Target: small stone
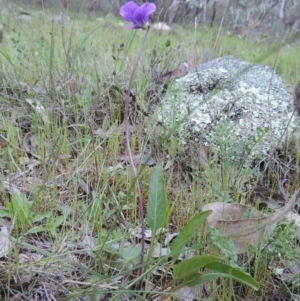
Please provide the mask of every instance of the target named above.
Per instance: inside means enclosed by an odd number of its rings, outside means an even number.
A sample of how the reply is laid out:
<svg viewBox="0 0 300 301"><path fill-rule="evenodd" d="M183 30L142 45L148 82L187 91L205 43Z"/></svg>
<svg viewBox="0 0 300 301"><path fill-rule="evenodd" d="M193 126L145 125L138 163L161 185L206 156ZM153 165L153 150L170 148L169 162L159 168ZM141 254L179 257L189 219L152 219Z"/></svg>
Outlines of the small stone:
<svg viewBox="0 0 300 301"><path fill-rule="evenodd" d="M71 18L67 15L61 12L61 13L55 16L54 16L52 20L53 20L54 24L61 24L71 22Z"/></svg>
<svg viewBox="0 0 300 301"><path fill-rule="evenodd" d="M157 31L159 33L169 33L171 30L170 26L167 23L163 22L157 22L159 23L155 23L153 26L153 29Z"/></svg>

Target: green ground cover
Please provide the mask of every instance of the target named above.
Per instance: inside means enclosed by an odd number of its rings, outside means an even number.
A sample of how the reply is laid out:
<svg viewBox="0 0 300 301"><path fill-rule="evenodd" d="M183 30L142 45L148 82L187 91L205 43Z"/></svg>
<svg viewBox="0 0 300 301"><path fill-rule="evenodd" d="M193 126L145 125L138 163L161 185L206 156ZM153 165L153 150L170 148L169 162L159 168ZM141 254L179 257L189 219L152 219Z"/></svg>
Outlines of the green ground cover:
<svg viewBox="0 0 300 301"><path fill-rule="evenodd" d="M140 217L133 177L126 152L123 124L125 95L132 65L143 36L143 30L135 32L127 30L118 18L77 15L72 16L72 22L54 24L51 20L52 12L34 11L32 22L22 22L12 15L3 16L4 37L0 50L0 89L0 152L1 174L0 219L3 236L8 230L9 240L1 241L0 290L1 300L181 300L174 295L175 285L170 275L176 262L170 264L166 255L156 259L146 256L139 280L140 242L132 237L131 230L140 227ZM243 180L233 189L231 179L237 176L235 170L221 170L226 162L213 163L196 171L186 171L177 160L179 145L174 135L154 123L149 110L149 94L161 94L166 84L172 85L172 80L165 76L186 61L193 67L208 60L230 54L239 58L268 65L275 68L287 84L294 85L300 77L299 41L272 45L266 36L254 41L246 36L241 38L227 31L199 26L195 29L192 25L183 27L176 25L168 35L151 31L137 71L132 91L131 118L131 145L134 155L140 155L151 145L153 158L164 167L162 180L168 208L168 223L164 227L171 233L179 231L200 212L203 204L218 200L251 203L254 191L244 191ZM261 285L258 291L232 278L207 278L192 291L195 300L245 300L274 300L280 294L288 300L298 290L293 281L290 287L273 275L276 268L299 265L299 248L295 237L295 226L291 223L279 225L271 239L264 241L272 247L258 248L240 258L235 253L230 240L216 232L208 238L202 228L186 245L198 255L220 254L222 263L249 274ZM288 149L280 164L285 167L291 155L294 161L289 180L284 184L290 195L299 187L298 171L299 158L296 144ZM153 166L138 165L145 211L149 213L147 202L151 197ZM257 173L257 177L267 179L269 192L267 200L279 189L282 180L274 171L273 162L269 162L271 173ZM186 289L176 293L187 296ZM160 267L164 268L159 274L153 274ZM153 238L151 246L156 246ZM203 275L209 275L206 269Z"/></svg>

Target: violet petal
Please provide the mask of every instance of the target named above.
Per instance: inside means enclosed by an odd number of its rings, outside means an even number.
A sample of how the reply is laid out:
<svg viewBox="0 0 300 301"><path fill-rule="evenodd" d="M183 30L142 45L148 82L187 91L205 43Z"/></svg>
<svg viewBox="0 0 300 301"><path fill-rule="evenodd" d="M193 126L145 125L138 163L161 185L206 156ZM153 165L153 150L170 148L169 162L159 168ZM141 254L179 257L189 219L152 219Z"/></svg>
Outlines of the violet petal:
<svg viewBox="0 0 300 301"><path fill-rule="evenodd" d="M133 22L140 27L142 27L148 22L150 14L152 14L156 9L156 5L153 3L148 3L148 2L139 7L133 12L132 19Z"/></svg>
<svg viewBox="0 0 300 301"><path fill-rule="evenodd" d="M133 22L134 24L133 17L134 12L140 7L133 1L129 1L129 2L122 6L121 6L120 10L120 14L122 18L124 18L126 21Z"/></svg>

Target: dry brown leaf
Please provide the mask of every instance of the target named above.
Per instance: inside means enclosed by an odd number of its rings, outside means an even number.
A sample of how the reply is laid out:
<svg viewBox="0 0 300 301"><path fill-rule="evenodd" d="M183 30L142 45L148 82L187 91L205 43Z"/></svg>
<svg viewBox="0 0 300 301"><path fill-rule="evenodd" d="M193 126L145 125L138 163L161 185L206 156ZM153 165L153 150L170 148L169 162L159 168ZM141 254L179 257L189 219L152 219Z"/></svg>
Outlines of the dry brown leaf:
<svg viewBox="0 0 300 301"><path fill-rule="evenodd" d="M183 287L175 291L174 294L176 296L176 300L179 301L186 301L195 300L199 294L196 291L200 289L196 286L192 286L194 287Z"/></svg>
<svg viewBox="0 0 300 301"><path fill-rule="evenodd" d="M221 202L214 202L203 206L203 210L212 210L212 214L207 218L208 224L210 228L215 228L222 234L231 238L234 243L236 253L239 254L245 253L249 245L257 246L262 242L266 233L271 234L275 228L278 221L286 215L294 205L298 191L296 191L287 204L283 207L272 214L267 216L250 206L235 204L228 204ZM250 219L246 217L250 215Z"/></svg>
<svg viewBox="0 0 300 301"><path fill-rule="evenodd" d="M113 124L107 131L103 130L105 129L99 128L93 132L95 133L94 134L101 137L102 138L109 138L116 134L117 135L121 135L124 133L125 129L124 123L123 123L119 125ZM134 129L133 128L132 126L129 126L129 130L130 132Z"/></svg>
<svg viewBox="0 0 300 301"><path fill-rule="evenodd" d="M29 153L34 157L39 160L40 158L41 160L41 156L40 156L33 152L36 150L37 150L38 142L36 135L30 132L29 131L24 137L22 141L22 145L25 152ZM36 166L39 165L40 161L37 165L35 161L34 165ZM48 156L47 152L46 155L47 156Z"/></svg>
<svg viewBox="0 0 300 301"><path fill-rule="evenodd" d="M26 253L23 253L19 254L19 263L21 264L31 262L37 262L41 260L42 260L43 256L43 255L36 253L30 253L24 254Z"/></svg>
<svg viewBox="0 0 300 301"><path fill-rule="evenodd" d="M133 155L132 158L134 162L134 164L141 164L150 166L154 166L156 164L156 160L149 155L145 154L140 154L136 155ZM116 158L118 159L117 160L121 162L130 162L130 157L128 156L120 156Z"/></svg>
<svg viewBox="0 0 300 301"><path fill-rule="evenodd" d="M7 147L8 143L7 139L3 136L1 134L0 136L0 149L3 149Z"/></svg>
<svg viewBox="0 0 300 301"><path fill-rule="evenodd" d="M169 156L168 159L164 167L164 170L168 170L173 164L173 161Z"/></svg>
<svg viewBox="0 0 300 301"><path fill-rule="evenodd" d="M157 300L164 301L172 301L172 296L163 296L165 297L161 297L161 299L157 299Z"/></svg>
<svg viewBox="0 0 300 301"><path fill-rule="evenodd" d="M4 186L8 192L12 195L14 194L18 195L22 194L21 193L17 186L12 183L9 183L11 182L6 180L4 181L3 182Z"/></svg>
<svg viewBox="0 0 300 301"><path fill-rule="evenodd" d="M200 164L203 168L207 168L209 166L208 162L209 164L209 158L210 146L202 146L201 148L200 146L199 154L199 158Z"/></svg>
<svg viewBox="0 0 300 301"><path fill-rule="evenodd" d="M27 157L20 157L18 158L18 162L20 165L24 165L28 163L29 161L30 163L30 159Z"/></svg>
<svg viewBox="0 0 300 301"><path fill-rule="evenodd" d="M26 164L26 169L27 171L31 171L34 170L35 167L40 165L41 163L41 161L40 160L32 159L27 163ZM27 181L31 180L30 179L30 177L27 177Z"/></svg>
<svg viewBox="0 0 300 301"><path fill-rule="evenodd" d="M119 136L120 132L120 131L118 127L114 126L111 127L111 128L106 131L101 128L98 128L98 129L94 131L94 134L101 137L102 138L109 138L113 136L114 134L118 134Z"/></svg>
<svg viewBox="0 0 300 301"><path fill-rule="evenodd" d="M179 69L178 67L175 71L174 70L171 76L172 78L177 79L178 79L184 76L188 73L189 69L189 64L185 62L184 62L180 65Z"/></svg>
<svg viewBox="0 0 300 301"><path fill-rule="evenodd" d="M112 166L108 166L107 168L107 172L110 173L115 172L119 170L124 168L123 164L121 163L116 164L118 165Z"/></svg>
<svg viewBox="0 0 300 301"><path fill-rule="evenodd" d="M42 119L45 124L49 124L50 122L47 113L46 109L44 107L37 99L33 100L29 98L26 98L26 102L39 114L42 115Z"/></svg>
<svg viewBox="0 0 300 301"><path fill-rule="evenodd" d="M32 149L34 149L38 146L38 142L36 136L30 132L26 134L22 141L23 147L26 152L32 152Z"/></svg>
<svg viewBox="0 0 300 301"><path fill-rule="evenodd" d="M285 267L282 272L283 273L279 273L281 281L282 281L289 285L290 287L291 283L295 289L297 287L299 290L300 284L299 280L300 270L300 266L299 264L295 264L295 262L290 264L287 264L285 261Z"/></svg>
<svg viewBox="0 0 300 301"><path fill-rule="evenodd" d="M156 242L152 255L153 258L158 258L166 256L170 253L170 249L168 248L162 247L160 243Z"/></svg>
<svg viewBox="0 0 300 301"><path fill-rule="evenodd" d="M0 235L0 257L4 257L7 256L9 249L10 245L10 241L8 237L8 230L5 225L1 228Z"/></svg>
<svg viewBox="0 0 300 301"><path fill-rule="evenodd" d="M79 181L79 185L82 190L88 195L89 195L93 192L92 188L89 183L87 183L84 179L80 179Z"/></svg>
<svg viewBox="0 0 300 301"><path fill-rule="evenodd" d="M267 207L273 209L278 209L280 206L285 204L285 200L282 194L271 189L258 185L256 186L255 186L251 194L250 198L250 202L254 203L252 204L257 204L262 206L258 208L264 207Z"/></svg>

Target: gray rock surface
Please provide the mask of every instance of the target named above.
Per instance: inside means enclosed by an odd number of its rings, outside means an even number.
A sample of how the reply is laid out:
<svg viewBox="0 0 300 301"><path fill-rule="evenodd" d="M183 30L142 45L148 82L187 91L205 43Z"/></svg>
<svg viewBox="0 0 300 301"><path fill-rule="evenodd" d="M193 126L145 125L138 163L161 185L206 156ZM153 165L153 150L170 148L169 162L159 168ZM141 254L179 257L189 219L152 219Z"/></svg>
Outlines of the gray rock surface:
<svg viewBox="0 0 300 301"><path fill-rule="evenodd" d="M287 133L290 134L295 128L300 118L293 113L293 97L288 91L280 76L270 67L254 64L237 59L231 56L227 56L204 64L192 70L185 76L175 81L173 89L169 91L159 110L159 120L170 128L176 127L175 132L186 149L193 152L205 145L213 145L216 149L224 142L235 149L231 152L231 156L247 155L251 160L265 157L271 149L281 146Z"/></svg>
<svg viewBox="0 0 300 301"><path fill-rule="evenodd" d="M67 15L61 12L60 13L52 18L52 19L54 23L55 24L61 24L71 22L71 18Z"/></svg>

